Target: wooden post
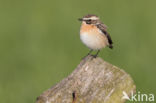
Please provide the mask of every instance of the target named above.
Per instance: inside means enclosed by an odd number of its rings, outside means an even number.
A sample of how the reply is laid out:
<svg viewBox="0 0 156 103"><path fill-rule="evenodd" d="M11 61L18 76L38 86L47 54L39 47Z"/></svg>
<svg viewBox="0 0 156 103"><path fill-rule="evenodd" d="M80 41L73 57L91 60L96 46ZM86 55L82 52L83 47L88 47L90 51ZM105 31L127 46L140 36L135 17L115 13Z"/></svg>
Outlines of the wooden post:
<svg viewBox="0 0 156 103"><path fill-rule="evenodd" d="M99 57L95 58L89 55L83 59L74 71L67 77L57 84L46 91L37 98L36 103L124 103L126 99L122 99L123 95L123 91L125 91L129 96L131 92L131 91L135 92L135 85L132 79L129 74L128 74L121 69L109 63L104 61L100 58Z"/></svg>

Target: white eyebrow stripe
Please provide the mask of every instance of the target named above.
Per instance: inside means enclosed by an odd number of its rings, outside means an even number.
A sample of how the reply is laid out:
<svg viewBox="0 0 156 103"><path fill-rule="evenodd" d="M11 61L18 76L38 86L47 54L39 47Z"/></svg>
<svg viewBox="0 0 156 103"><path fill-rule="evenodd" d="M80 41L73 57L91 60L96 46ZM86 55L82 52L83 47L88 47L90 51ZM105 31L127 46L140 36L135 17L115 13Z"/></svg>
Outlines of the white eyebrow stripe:
<svg viewBox="0 0 156 103"><path fill-rule="evenodd" d="M83 20L90 20L88 19L94 20L98 20L100 18L95 17L91 17L89 18L83 18Z"/></svg>

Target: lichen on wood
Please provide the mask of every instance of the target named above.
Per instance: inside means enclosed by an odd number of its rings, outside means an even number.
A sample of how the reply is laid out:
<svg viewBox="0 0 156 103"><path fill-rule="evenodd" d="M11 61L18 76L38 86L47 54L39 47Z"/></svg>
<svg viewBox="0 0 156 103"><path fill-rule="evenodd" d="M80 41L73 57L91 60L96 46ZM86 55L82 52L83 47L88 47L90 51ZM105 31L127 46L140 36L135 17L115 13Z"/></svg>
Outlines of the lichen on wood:
<svg viewBox="0 0 156 103"><path fill-rule="evenodd" d="M135 91L135 85L130 75L121 69L107 62L98 57L96 58L90 55L83 59L74 71L67 77L57 84L46 91L37 98L36 103L124 103L125 101L126 100L122 99L123 93L123 91L127 93L128 95L132 92L130 91Z"/></svg>

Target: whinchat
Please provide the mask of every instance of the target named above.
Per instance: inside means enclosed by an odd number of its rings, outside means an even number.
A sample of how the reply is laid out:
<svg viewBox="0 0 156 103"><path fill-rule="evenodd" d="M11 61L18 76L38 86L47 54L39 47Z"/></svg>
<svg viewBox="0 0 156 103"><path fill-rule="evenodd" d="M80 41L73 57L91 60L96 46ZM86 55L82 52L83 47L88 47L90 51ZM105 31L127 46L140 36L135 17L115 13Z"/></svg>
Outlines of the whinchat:
<svg viewBox="0 0 156 103"><path fill-rule="evenodd" d="M89 48L90 48L90 50L88 54L89 56L90 54L93 50L97 50L97 52L94 56L94 57L98 57L97 56L101 49L107 46L112 49L113 48L112 44L113 44L112 40L108 32L107 31L107 26L100 21L99 17L95 15L89 15L91 14L84 16L85 17L79 19L79 21L83 21L82 22L80 30L80 38L83 43Z"/></svg>

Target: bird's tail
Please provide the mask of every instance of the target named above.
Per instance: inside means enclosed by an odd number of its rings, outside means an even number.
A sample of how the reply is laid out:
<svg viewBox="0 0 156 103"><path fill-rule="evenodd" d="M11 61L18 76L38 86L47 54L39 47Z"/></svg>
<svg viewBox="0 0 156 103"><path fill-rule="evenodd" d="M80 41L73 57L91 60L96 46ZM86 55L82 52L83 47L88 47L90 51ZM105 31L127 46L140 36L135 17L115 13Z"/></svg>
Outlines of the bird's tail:
<svg viewBox="0 0 156 103"><path fill-rule="evenodd" d="M111 49L113 49L113 45L111 43L108 47Z"/></svg>

